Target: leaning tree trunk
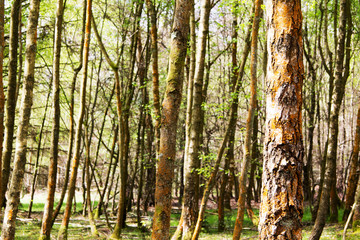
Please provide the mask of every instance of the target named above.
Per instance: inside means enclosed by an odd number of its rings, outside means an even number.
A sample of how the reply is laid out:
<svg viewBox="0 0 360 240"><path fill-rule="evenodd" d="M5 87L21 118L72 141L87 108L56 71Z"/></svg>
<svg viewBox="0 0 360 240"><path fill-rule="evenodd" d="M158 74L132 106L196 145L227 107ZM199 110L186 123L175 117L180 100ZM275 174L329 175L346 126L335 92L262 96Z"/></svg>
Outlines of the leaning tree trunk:
<svg viewBox="0 0 360 240"><path fill-rule="evenodd" d="M7 189L10 173L10 169L11 159L13 147L14 123L15 119L16 99L17 66L18 50L18 42L19 44L18 35L19 19L21 4L21 0L15 0L12 5L11 9L10 30L9 50L8 71L8 77L7 98L5 108L5 125L4 146L2 158L2 174L1 185L0 206L2 206L5 198L5 193ZM3 40L1 43L4 44Z"/></svg>
<svg viewBox="0 0 360 240"><path fill-rule="evenodd" d="M251 47L251 76L250 91L251 93L249 107L246 125L244 149L245 156L242 165L241 174L239 180L239 191L238 208L233 235L233 239L236 240L240 239L242 228L245 210L246 191L247 181L248 167L251 161L251 144L252 130L254 122L254 118L256 106L257 86L257 48L258 34L260 19L260 15L262 0L257 0L254 2L255 6L255 12L253 21L253 25Z"/></svg>
<svg viewBox="0 0 360 240"><path fill-rule="evenodd" d="M4 49L5 46L4 41L4 0L1 0L0 3L0 167L2 167L2 161L3 145L4 135L3 137L4 131L4 111L5 99L3 85L3 71ZM0 212L1 214L2 203L2 199L3 201L2 195L0 195ZM0 184L0 194L1 194L3 190L2 189L3 187L1 181ZM0 182L2 179L2 172L0 168Z"/></svg>
<svg viewBox="0 0 360 240"><path fill-rule="evenodd" d="M340 7L339 42L337 48L337 56L335 74L334 91L331 108L330 121L330 128L329 143L327 155L326 170L325 177L316 219L309 239L314 240L319 239L325 225L330 200L331 188L332 185L336 184L336 179L334 175L336 172L337 145L338 133L338 116L342 104L342 100L345 92L345 87L347 76L343 75L343 66L345 46L345 37L347 16L346 12L348 7L350 7L349 1L345 0L341 0Z"/></svg>
<svg viewBox="0 0 360 240"><path fill-rule="evenodd" d="M70 218L71 214L72 201L74 197L75 193L77 174L77 172L80 160L80 150L82 129L82 125L85 111L86 99L86 90L88 67L89 47L90 43L91 23L91 16L92 0L87 0L87 13L86 18L85 37L83 55L83 77L81 86L80 99L80 107L75 138L75 149L74 156L72 162L72 170L69 184L69 188L67 201L63 219L58 235L58 239L67 239L67 231Z"/></svg>
<svg viewBox="0 0 360 240"><path fill-rule="evenodd" d="M44 239L49 240L52 226L52 222L54 202L54 198L55 194L57 173L58 151L59 140L60 122L60 101L59 97L60 87L60 65L61 43L62 24L63 20L64 7L63 0L58 0L57 4L57 8L54 39L54 50L53 73L53 84L52 88L53 104L53 115L52 136L50 152L51 156L50 158L48 178L48 192L47 199L45 205L43 217L42 221L42 225L39 239Z"/></svg>
<svg viewBox="0 0 360 240"><path fill-rule="evenodd" d="M189 19L192 0L177 0L174 15L171 37L171 43L169 61L169 70L167 78L167 83L161 119L160 142L159 158L156 181L155 200L155 209L153 225L152 239L157 240L168 240L169 236L171 205L171 193L174 170L173 166L175 161L176 149L176 139L177 123L182 94L183 72L186 55L188 34L189 30Z"/></svg>
<svg viewBox="0 0 360 240"><path fill-rule="evenodd" d="M266 15L268 27L267 45L268 49L267 101L266 132L264 144L264 157L262 181L263 182L259 229L260 233L259 239L302 239L301 231L302 227L301 221L303 213L303 199L302 178L303 156L302 131L301 126L302 86L304 71L303 61L302 24L301 0L283 1L268 0L266 7Z"/></svg>
<svg viewBox="0 0 360 240"><path fill-rule="evenodd" d="M40 0L32 0L30 4L27 30L26 45L25 68L24 74L25 76L22 93L19 122L16 139L16 145L14 167L9 190L8 191L8 199L5 212L1 234L1 239L14 239L15 235L15 228L16 218L20 201L20 195L25 171L28 130L30 119L32 103L33 103L33 93L35 66L35 60L37 48L37 29L40 4Z"/></svg>

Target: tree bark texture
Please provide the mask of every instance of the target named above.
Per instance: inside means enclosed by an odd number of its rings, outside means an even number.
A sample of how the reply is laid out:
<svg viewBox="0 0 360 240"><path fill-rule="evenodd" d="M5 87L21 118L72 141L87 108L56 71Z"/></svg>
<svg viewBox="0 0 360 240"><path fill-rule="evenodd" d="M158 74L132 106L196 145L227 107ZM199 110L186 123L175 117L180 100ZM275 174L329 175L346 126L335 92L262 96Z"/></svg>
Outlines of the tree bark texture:
<svg viewBox="0 0 360 240"><path fill-rule="evenodd" d="M268 0L266 4L266 16L268 29L267 42L268 53L267 78L266 84L267 88L266 123L266 129L264 145L264 157L262 181L263 185L259 227L260 235L259 239L301 239L303 207L302 171L303 165L303 146L301 125L302 87L304 69L303 62L302 23L301 0L281 1Z"/></svg>
<svg viewBox="0 0 360 240"><path fill-rule="evenodd" d="M189 30L189 19L192 1L190 0L177 0L174 15L171 37L171 43L169 61L169 70L167 78L167 83L161 119L160 142L159 160L158 165L156 181L155 200L155 210L153 222L153 230L151 238L157 240L169 239L170 218L171 208L171 191L174 172L174 165L176 153L176 136L178 115L181 102L183 78L183 72L186 55L188 34Z"/></svg>
<svg viewBox="0 0 360 240"><path fill-rule="evenodd" d="M21 6L21 0L15 0L12 5L11 10L10 29L9 52L8 76L7 99L5 105L5 127L4 144L2 160L3 160L2 167L2 178L1 185L2 183L0 200L1 206L4 200L8 184L10 173L10 169L11 159L13 147L14 125L15 118L16 100L17 65L18 59L18 45L19 41L18 39L19 17Z"/></svg>
<svg viewBox="0 0 360 240"><path fill-rule="evenodd" d="M210 6L210 0L201 0L201 7L199 31L199 38L197 47L193 95L193 100L191 117L190 132L188 151L185 156L184 163L184 194L182 207L183 229L182 239L185 240L191 239L196 223L198 212L198 199L199 175L197 170L200 166L199 154L200 152L200 145L202 133L202 104L204 100L203 92L206 46L207 39L209 28L209 19L211 7Z"/></svg>
<svg viewBox="0 0 360 240"><path fill-rule="evenodd" d="M39 14L40 0L31 0L30 4L27 31L26 44L25 69L24 74L25 77L22 91L22 95L20 111L19 124L17 131L16 142L16 146L13 172L7 198L8 199L5 212L1 234L1 239L12 240L15 236L15 228L16 218L18 211L18 206L20 202L20 194L24 177L26 160L26 154L28 133L28 129L30 120L32 103L33 103L33 93L35 66L35 60L37 48L37 29Z"/></svg>

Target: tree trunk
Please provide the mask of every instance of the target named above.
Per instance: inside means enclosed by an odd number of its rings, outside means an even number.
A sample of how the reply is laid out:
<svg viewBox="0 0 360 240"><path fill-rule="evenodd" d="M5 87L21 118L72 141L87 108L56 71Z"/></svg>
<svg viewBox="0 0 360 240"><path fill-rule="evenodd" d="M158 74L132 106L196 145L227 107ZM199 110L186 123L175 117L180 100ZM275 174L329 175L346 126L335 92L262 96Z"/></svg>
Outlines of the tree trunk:
<svg viewBox="0 0 360 240"><path fill-rule="evenodd" d="M290 2L268 1L266 7L267 13L268 35L267 43L268 51L267 100L266 128L262 182L263 182L259 229L260 233L259 239L302 239L301 231L302 227L301 221L303 213L303 196L302 181L303 151L301 121L302 93L302 86L304 71L303 61L302 24L301 1L296 0Z"/></svg>
<svg viewBox="0 0 360 240"><path fill-rule="evenodd" d="M72 160L72 170L69 184L69 188L67 201L65 210L64 215L61 226L58 233L58 239L67 239L67 231L70 218L71 214L72 201L74 197L76 188L77 173L80 160L80 150L82 129L82 125L85 111L86 99L86 90L88 67L88 62L90 41L91 27L91 16L92 0L87 0L87 8L84 46L83 53L83 77L81 85L80 100L80 107L75 138L75 149L74 156Z"/></svg>
<svg viewBox="0 0 360 240"><path fill-rule="evenodd" d="M3 71L4 49L5 45L4 38L4 22L5 24L4 15L4 0L1 0L0 3L0 168L2 167L2 160L4 133L4 111L5 99L3 85ZM2 207L3 195L1 195L3 191L3 186L2 182L0 182L0 214ZM0 181L3 181L2 180L2 170L0 169Z"/></svg>
<svg viewBox="0 0 360 240"><path fill-rule="evenodd" d="M55 194L57 173L58 151L59 140L60 122L60 101L59 97L60 87L60 65L61 43L62 27L64 8L63 0L58 0L57 5L57 9L55 26L54 43L53 80L52 92L53 102L53 113L52 120L53 118L52 132L52 136L50 152L51 156L50 158L48 178L48 193L44 209L44 215L43 215L41 231L39 239L43 239L50 240L50 236L52 225L51 221L53 216L54 198Z"/></svg>
<svg viewBox="0 0 360 240"><path fill-rule="evenodd" d="M33 180L30 193L30 201L28 211L28 218L30 218L31 217L33 201L35 192L36 185L38 174L39 166L40 152L42 141L42 140L44 129L46 118L48 106L48 102L50 97L51 89L49 89L49 93L48 93L46 102L45 107L44 114L39 134L37 151L36 156L36 160L34 169Z"/></svg>
<svg viewBox="0 0 360 240"><path fill-rule="evenodd" d="M8 199L5 212L1 234L1 239L14 239L15 235L15 228L16 218L20 201L20 192L22 187L25 169L28 132L29 122L30 122L31 110L33 99L33 93L35 66L35 60L37 48L37 27L38 23L40 0L32 0L30 3L26 42L25 70L24 72L25 78L22 91L22 95L18 130L17 131L14 167L9 190L8 193Z"/></svg>
<svg viewBox="0 0 360 240"><path fill-rule="evenodd" d="M59 213L64 200L69 180L70 166L72 155L74 135L74 119L73 121L74 115L74 96L76 84L77 77L82 68L84 43L85 33L86 9L86 0L83 0L83 18L82 35L80 45L80 53L79 62L80 62L78 67L74 69L74 74L72 80L71 87L69 113L69 132L68 151L66 165L65 170L64 185L61 191L61 195L58 203L54 211L52 219L52 225L53 225Z"/></svg>
<svg viewBox="0 0 360 240"><path fill-rule="evenodd" d="M152 66L153 86L153 97L155 113L155 139L156 153L159 154L160 140L160 133L161 111L160 105L159 82L158 59L158 45L157 40L158 42L157 23L157 12L155 6L155 0L146 0L146 2L150 17L151 29L151 52L153 64Z"/></svg>
<svg viewBox="0 0 360 240"><path fill-rule="evenodd" d="M161 122L160 145L159 158L156 181L155 200L155 209L153 225L152 239L156 240L169 239L170 218L171 210L171 193L174 170L173 166L175 161L176 151L176 135L178 115L181 102L183 77L183 72L186 55L188 34L189 30L189 19L192 2L191 0L177 0L174 15L171 37L171 43L169 61L169 69L165 97L163 102L163 106Z"/></svg>
<svg viewBox="0 0 360 240"><path fill-rule="evenodd" d="M199 174L198 174L197 170L200 166L199 153L200 155L200 145L202 133L202 104L205 98L203 94L205 59L207 38L209 30L209 19L211 7L210 6L210 0L201 0L201 9L199 31L199 38L196 55L196 63L194 80L193 99L191 115L191 121L189 135L188 152L185 153L184 166L184 195L182 207L182 212L183 224L182 228L183 230L182 239L185 240L191 239L195 226L198 213Z"/></svg>
<svg viewBox="0 0 360 240"><path fill-rule="evenodd" d="M262 0L257 0L254 2L255 8L255 12L253 22L252 32L251 51L251 74L250 93L251 91L246 127L244 149L244 158L242 166L241 173L239 180L239 191L238 208L237 217L235 222L235 226L233 234L233 239L236 240L240 239L242 228L245 210L246 192L247 181L248 167L251 162L251 143L254 120L255 111L256 107L257 77L256 75L257 71L257 50L258 32L260 20L260 15Z"/></svg>
<svg viewBox="0 0 360 240"><path fill-rule="evenodd" d="M10 30L9 50L8 71L8 79L7 96L5 106L5 126L4 145L2 159L2 177L1 186L0 206L2 206L5 199L5 194L7 190L10 175L10 171L11 159L13 147L14 125L15 118L16 100L16 92L18 51L18 44L19 42L18 37L19 17L21 5L21 0L15 0L12 5L11 9Z"/></svg>
<svg viewBox="0 0 360 240"><path fill-rule="evenodd" d="M351 7L349 1L341 0L340 7L339 42L337 48L337 56L335 73L334 92L331 106L329 143L327 155L326 170L323 187L320 199L316 220L309 239L316 240L320 238L323 229L325 225L326 219L331 193L331 186L336 184L336 166L337 152L338 126L339 114L345 90L345 85L348 77L343 73L345 45L345 41L347 16L347 8ZM333 189L333 194L336 193L336 189ZM332 214L334 214L334 209L332 209Z"/></svg>
<svg viewBox="0 0 360 240"><path fill-rule="evenodd" d="M345 208L343 218L345 222L351 210L351 208L354 203L357 185L359 177L358 170L358 161L360 137L360 103L358 107L357 119L355 136L354 140L353 151L350 164L350 170L348 178L347 186L347 190L345 198Z"/></svg>

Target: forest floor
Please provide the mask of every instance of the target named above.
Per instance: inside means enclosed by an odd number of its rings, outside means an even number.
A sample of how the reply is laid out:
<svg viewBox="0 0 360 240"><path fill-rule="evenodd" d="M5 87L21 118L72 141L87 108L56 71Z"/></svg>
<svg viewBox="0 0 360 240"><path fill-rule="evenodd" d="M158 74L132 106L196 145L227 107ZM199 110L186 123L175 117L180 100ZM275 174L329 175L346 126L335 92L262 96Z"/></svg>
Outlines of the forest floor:
<svg viewBox="0 0 360 240"><path fill-rule="evenodd" d="M15 239L24 240L36 240L38 236L41 224L42 212L45 204L41 201L47 198L37 197L34 201L32 217L28 219L28 208L29 198L26 196L22 198L21 208L19 212ZM217 231L218 216L217 210L211 206L216 204L210 203L210 208L207 212L202 231L199 239L220 240L232 239L232 232L236 216L236 209L227 212L225 218L226 231L221 233ZM77 213L71 219L69 226L69 239L105 239L112 233L107 227L104 216L97 220L97 227L101 237L95 238L91 236L89 223L87 218L81 215L81 211L82 207L81 203L77 203ZM136 214L130 211L127 218L127 226L122 232L123 239L150 239L150 232L142 232L137 228L136 219ZM321 238L323 240L333 240L341 239L343 230L344 223L340 222L337 224L327 224ZM258 239L257 227L253 225L250 219L245 214L244 224L244 228L241 239ZM303 220L304 225L303 232L303 239L308 239L312 228L310 209L306 208ZM175 208L171 217L171 231L175 232L180 216L180 209ZM346 239L353 240L360 239L360 232L353 232L352 229L348 229ZM150 215L142 218L143 225L149 230L151 227L152 214L150 210ZM52 233L52 239L56 239L57 233L61 223L61 216L59 216L54 226ZM114 225L116 220L115 216L110 216L109 221ZM258 206L255 204L254 209L255 214L258 215ZM76 196L76 199L81 199L81 194ZM338 214L342 217L342 211Z"/></svg>

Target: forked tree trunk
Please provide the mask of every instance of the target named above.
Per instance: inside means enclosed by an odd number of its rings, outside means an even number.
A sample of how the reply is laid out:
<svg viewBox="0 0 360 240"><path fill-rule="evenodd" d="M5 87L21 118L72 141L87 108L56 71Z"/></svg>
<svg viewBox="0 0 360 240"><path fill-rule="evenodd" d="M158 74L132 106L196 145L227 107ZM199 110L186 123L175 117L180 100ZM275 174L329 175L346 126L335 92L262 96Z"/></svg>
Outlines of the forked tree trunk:
<svg viewBox="0 0 360 240"><path fill-rule="evenodd" d="M200 168L200 162L199 158L200 150L200 145L203 127L202 126L203 121L202 114L202 104L204 100L203 92L206 46L209 27L209 19L211 7L210 4L210 0L201 0L201 9L199 31L199 37L196 55L196 63L194 80L193 99L191 117L190 131L188 132L189 136L188 150L185 154L184 165L184 194L182 208L182 239L187 240L191 239L196 223L198 213L199 175L196 169Z"/></svg>
<svg viewBox="0 0 360 240"><path fill-rule="evenodd" d="M262 196L259 228L260 234L259 239L302 239L301 231L302 227L301 221L303 213L303 194L302 183L303 151L301 122L302 92L302 86L304 71L303 60L302 23L301 0L287 1L279 1L269 0L266 4L266 15L268 28L267 45L268 49L267 92L267 108L263 171L262 180Z"/></svg>
<svg viewBox="0 0 360 240"><path fill-rule="evenodd" d="M56 21L55 25L54 44L53 77L52 81L53 110L52 123L53 121L52 130L52 136L50 152L51 155L50 158L47 189L48 187L48 193L44 209L44 215L43 215L41 231L39 239L44 239L49 240L52 226L52 222L54 202L54 198L55 194L57 173L58 151L59 140L60 122L60 101L59 97L60 87L60 65L61 43L62 27L64 8L63 0L58 0L57 5Z"/></svg>
<svg viewBox="0 0 360 240"><path fill-rule="evenodd" d="M257 77L257 48L258 34L260 19L260 15L262 0L255 0L254 4L255 6L255 12L253 22L252 32L251 51L251 64L250 62L251 69L250 98L248 114L247 118L246 127L244 149L244 159L242 165L241 174L239 180L239 191L238 208L233 235L233 239L236 240L240 239L242 228L245 210L245 205L247 189L246 190L247 183L248 167L251 162L251 143L254 120L255 111L256 107Z"/></svg>
<svg viewBox="0 0 360 240"><path fill-rule="evenodd" d="M88 67L88 62L90 41L91 25L91 17L92 0L87 0L86 20L85 35L84 47L83 52L83 77L81 85L80 100L80 107L75 138L75 149L74 156L72 160L72 170L70 179L69 186L68 196L63 219L58 235L58 239L67 239L67 232L71 214L72 201L74 197L76 188L77 173L80 160L80 151L82 128L83 120L85 111L86 99L86 90Z"/></svg>
<svg viewBox="0 0 360 240"><path fill-rule="evenodd" d="M177 0L175 9L172 29L171 34L171 43L169 59L169 70L167 78L167 83L164 101L162 105L163 107L161 121L159 158L156 181L155 200L155 210L153 224L153 230L151 238L154 240L168 240L169 236L171 205L171 193L174 170L174 166L176 151L176 135L178 115L181 102L183 79L183 73L187 47L187 43L189 28L189 20L192 0Z"/></svg>
<svg viewBox="0 0 360 240"><path fill-rule="evenodd" d="M15 118L16 100L16 92L18 52L18 44L19 42L18 37L19 17L21 5L21 0L15 0L12 5L11 9L10 30L9 50L8 71L8 76L7 99L5 105L5 126L4 145L2 159L2 176L1 185L0 206L2 206L5 198L5 193L7 190L9 180L11 159L13 147L14 125Z"/></svg>
<svg viewBox="0 0 360 240"><path fill-rule="evenodd" d="M32 103L33 103L33 93L35 66L35 60L37 48L37 29L39 13L40 0L32 0L30 4L27 30L26 45L25 68L25 77L23 86L18 130L17 131L14 167L9 190L8 191L8 199L5 212L1 234L1 239L7 239L12 240L15 236L15 226L18 210L18 206L20 202L20 195L25 171L28 130L30 120Z"/></svg>

